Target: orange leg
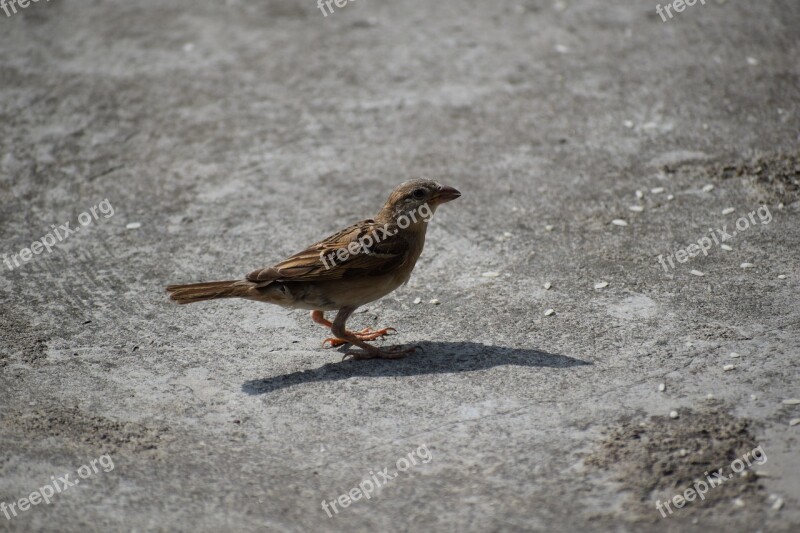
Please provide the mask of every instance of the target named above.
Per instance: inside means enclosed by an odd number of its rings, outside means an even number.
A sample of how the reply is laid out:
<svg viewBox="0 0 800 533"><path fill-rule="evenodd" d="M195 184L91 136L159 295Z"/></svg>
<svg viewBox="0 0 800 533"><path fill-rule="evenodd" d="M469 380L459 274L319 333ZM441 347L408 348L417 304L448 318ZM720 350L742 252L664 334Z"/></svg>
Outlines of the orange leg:
<svg viewBox="0 0 800 533"><path fill-rule="evenodd" d="M369 341L377 339L390 334L396 332L396 329L391 327L378 330L374 330L368 327L356 332L350 331L346 331L347 336L363 341ZM311 317L313 321L321 325L332 329L334 324L324 318L324 312L317 310L311 311ZM322 342L323 347L336 347L353 341L344 339L337 337L331 337L326 339Z"/></svg>

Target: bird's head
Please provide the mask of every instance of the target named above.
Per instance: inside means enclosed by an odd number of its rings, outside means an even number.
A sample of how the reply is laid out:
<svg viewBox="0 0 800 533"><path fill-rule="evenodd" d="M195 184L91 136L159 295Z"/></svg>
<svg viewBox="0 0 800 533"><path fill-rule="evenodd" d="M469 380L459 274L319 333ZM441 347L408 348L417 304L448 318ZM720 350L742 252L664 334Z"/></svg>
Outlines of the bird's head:
<svg viewBox="0 0 800 533"><path fill-rule="evenodd" d="M432 180L417 179L407 181L398 186L390 195L381 212L386 217L390 217L396 221L404 215L410 219L413 224L426 222L435 211L439 205L459 198L462 194L453 187L444 185Z"/></svg>

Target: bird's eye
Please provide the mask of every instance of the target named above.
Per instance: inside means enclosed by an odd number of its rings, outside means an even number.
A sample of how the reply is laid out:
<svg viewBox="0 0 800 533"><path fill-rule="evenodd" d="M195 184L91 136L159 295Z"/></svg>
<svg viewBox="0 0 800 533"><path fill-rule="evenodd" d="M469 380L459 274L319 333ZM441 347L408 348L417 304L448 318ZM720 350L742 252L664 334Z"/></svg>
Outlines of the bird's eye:
<svg viewBox="0 0 800 533"><path fill-rule="evenodd" d="M425 195L425 190L421 188L416 188L412 193L413 197L417 199L422 199Z"/></svg>

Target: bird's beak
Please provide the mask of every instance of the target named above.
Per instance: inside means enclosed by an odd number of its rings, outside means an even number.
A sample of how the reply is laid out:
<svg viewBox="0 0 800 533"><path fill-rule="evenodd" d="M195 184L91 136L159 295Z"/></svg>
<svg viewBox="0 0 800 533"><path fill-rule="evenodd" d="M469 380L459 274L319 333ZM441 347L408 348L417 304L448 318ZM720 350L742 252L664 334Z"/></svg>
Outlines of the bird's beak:
<svg viewBox="0 0 800 533"><path fill-rule="evenodd" d="M434 200L437 205L451 201L456 199L460 197L461 193L453 187L443 185L434 198Z"/></svg>

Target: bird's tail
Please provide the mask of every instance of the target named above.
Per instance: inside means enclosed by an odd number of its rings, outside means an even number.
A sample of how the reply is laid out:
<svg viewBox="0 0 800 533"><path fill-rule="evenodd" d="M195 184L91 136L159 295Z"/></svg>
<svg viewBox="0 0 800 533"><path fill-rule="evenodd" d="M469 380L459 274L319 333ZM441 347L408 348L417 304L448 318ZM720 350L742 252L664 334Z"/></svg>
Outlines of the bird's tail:
<svg viewBox="0 0 800 533"><path fill-rule="evenodd" d="M214 299L236 297L246 297L254 284L251 282L243 280L230 280L226 281L219 281L179 285L171 285L166 287L166 291L170 294L170 298L180 304L185 304Z"/></svg>

